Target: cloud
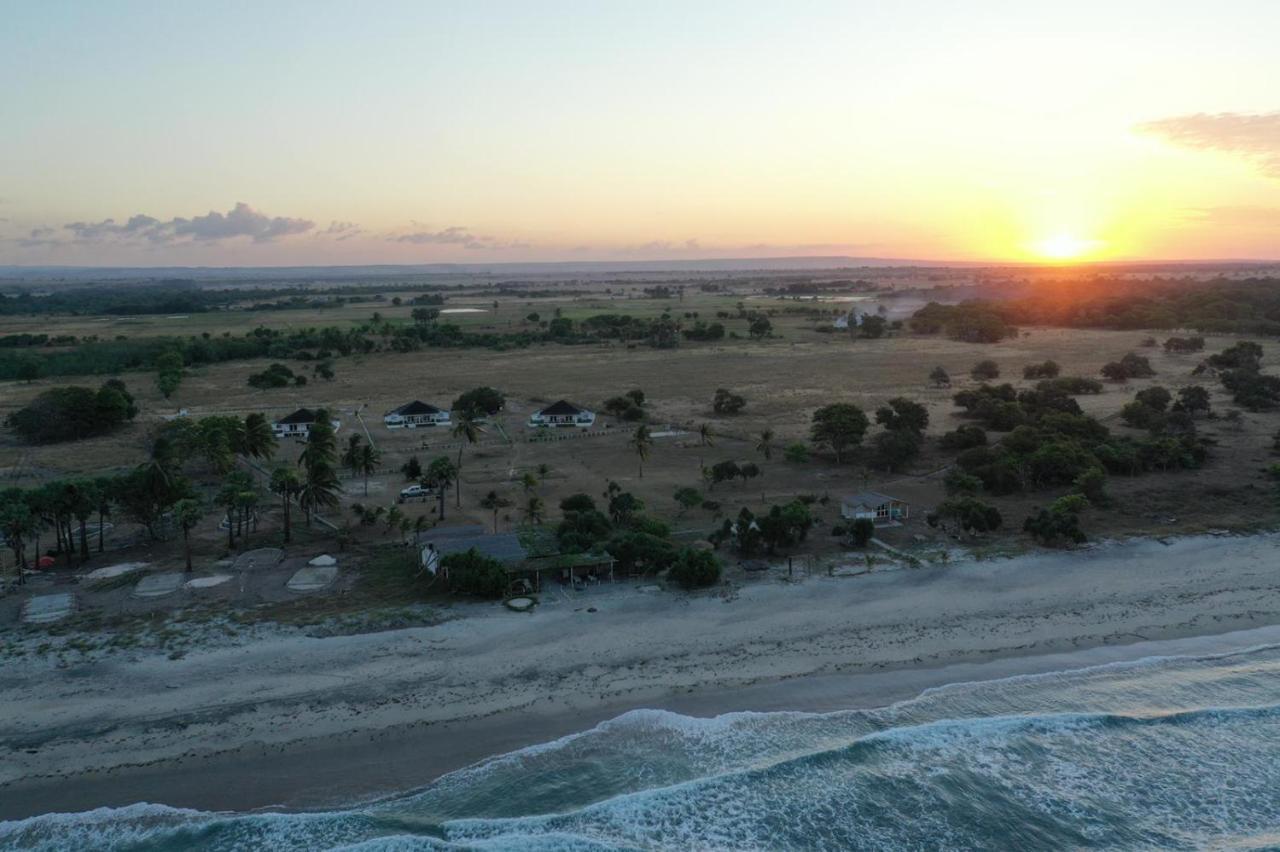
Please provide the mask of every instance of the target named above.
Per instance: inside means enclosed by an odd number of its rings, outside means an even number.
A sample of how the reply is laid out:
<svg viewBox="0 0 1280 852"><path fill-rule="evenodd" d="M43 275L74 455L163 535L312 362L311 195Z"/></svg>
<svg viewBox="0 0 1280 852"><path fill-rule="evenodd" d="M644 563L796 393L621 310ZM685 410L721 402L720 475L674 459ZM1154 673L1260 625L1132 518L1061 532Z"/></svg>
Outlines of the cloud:
<svg viewBox="0 0 1280 852"><path fill-rule="evenodd" d="M325 237L340 241L344 241L365 233L365 230L355 223L335 220L325 230L316 232L316 237Z"/></svg>
<svg viewBox="0 0 1280 852"><path fill-rule="evenodd" d="M34 248L58 245L60 241L56 239L56 233L55 229L46 227L38 227L31 230L27 237L16 240L20 246L26 248Z"/></svg>
<svg viewBox="0 0 1280 852"><path fill-rule="evenodd" d="M1268 177L1280 179L1280 111L1268 113L1202 113L1173 117L1144 123L1137 126L1137 132L1157 136L1176 146L1197 150L1221 151L1239 156L1253 163Z"/></svg>
<svg viewBox="0 0 1280 852"><path fill-rule="evenodd" d="M298 218L268 216L240 201L225 214L214 211L190 218L178 217L165 221L143 214L134 215L122 225L110 218L97 222L72 222L63 226L63 230L70 231L75 241L96 243L111 240L145 240L155 243L168 243L184 241L214 241L246 237L255 242L269 242L281 237L305 233L315 228L314 221Z"/></svg>
<svg viewBox="0 0 1280 852"><path fill-rule="evenodd" d="M436 231L423 230L387 237L389 241L422 245L458 245L470 250L489 250L530 248L527 243L500 240L491 236L473 234L467 227L452 226Z"/></svg>
<svg viewBox="0 0 1280 852"><path fill-rule="evenodd" d="M1248 205L1230 205L1201 208L1193 208L1186 211L1189 219L1193 224L1238 229L1248 229L1268 231L1280 231L1280 207L1272 207Z"/></svg>

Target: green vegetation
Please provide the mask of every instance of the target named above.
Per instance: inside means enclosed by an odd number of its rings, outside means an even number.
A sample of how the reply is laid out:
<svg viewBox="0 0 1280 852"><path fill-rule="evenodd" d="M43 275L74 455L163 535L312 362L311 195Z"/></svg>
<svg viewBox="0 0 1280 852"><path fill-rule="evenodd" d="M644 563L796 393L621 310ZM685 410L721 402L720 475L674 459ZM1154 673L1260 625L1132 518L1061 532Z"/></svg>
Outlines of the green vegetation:
<svg viewBox="0 0 1280 852"><path fill-rule="evenodd" d="M10 415L5 424L27 443L49 443L78 440L112 432L134 418L138 411L132 396L121 381L114 379L106 381L96 392L89 388L74 386L56 387L41 393L29 404Z"/></svg>

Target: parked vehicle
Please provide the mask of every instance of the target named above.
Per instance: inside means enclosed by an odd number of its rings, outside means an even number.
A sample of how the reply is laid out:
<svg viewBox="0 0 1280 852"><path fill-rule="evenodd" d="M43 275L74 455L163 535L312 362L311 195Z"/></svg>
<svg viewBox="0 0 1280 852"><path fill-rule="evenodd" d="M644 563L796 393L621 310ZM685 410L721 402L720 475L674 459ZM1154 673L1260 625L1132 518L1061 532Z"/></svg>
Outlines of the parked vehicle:
<svg viewBox="0 0 1280 852"><path fill-rule="evenodd" d="M419 484L406 487L399 492L398 503L417 502L424 501L437 496L437 490Z"/></svg>

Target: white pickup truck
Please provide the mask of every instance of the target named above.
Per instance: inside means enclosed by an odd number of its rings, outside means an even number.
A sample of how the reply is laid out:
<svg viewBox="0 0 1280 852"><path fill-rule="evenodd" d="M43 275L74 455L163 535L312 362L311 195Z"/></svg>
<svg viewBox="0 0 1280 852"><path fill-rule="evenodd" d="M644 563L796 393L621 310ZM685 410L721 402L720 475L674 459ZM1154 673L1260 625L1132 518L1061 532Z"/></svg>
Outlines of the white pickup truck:
<svg viewBox="0 0 1280 852"><path fill-rule="evenodd" d="M399 492L398 503L414 502L425 501L438 495L436 489L418 484L414 484L403 489Z"/></svg>

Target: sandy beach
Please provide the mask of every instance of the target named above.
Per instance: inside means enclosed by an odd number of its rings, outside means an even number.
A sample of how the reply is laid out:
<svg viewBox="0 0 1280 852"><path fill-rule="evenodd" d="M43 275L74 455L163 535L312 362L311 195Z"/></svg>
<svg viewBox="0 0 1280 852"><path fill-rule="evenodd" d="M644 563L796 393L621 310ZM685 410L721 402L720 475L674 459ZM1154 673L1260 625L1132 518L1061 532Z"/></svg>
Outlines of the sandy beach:
<svg viewBox="0 0 1280 852"><path fill-rule="evenodd" d="M0 819L144 801L205 809L312 808L403 791L478 759L581 730L633 708L658 707L701 716L743 710L824 710L889 703L943 683L1075 667L1160 653L1186 653L1269 640L1280 617L1280 534L1127 541L1082 550L786 583L775 579L691 597L624 582L574 597L554 593L531 615L479 604L462 608L463 617L432 627L328 638L287 635L194 651L179 659L137 651L64 668L34 655L8 662L0 676Z"/></svg>

